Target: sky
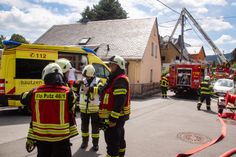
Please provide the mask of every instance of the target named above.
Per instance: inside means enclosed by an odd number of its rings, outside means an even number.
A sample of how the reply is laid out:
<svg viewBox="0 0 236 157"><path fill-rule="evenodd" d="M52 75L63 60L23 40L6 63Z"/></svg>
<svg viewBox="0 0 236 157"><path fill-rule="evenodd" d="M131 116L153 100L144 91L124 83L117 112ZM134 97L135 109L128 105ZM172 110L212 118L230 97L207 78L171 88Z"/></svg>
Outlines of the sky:
<svg viewBox="0 0 236 157"><path fill-rule="evenodd" d="M128 18L133 19L152 17L157 17L159 33L162 36L170 36L180 15L182 8L186 8L206 33L219 49L224 53L230 53L236 46L236 0L119 0L122 7L128 14ZM81 17L80 13L83 12L86 6L91 6L98 4L99 0L0 0L0 35L4 35L8 40L12 34L18 34L23 35L26 39L32 43L54 25L67 24L76 23ZM212 48L191 22L190 18L186 18L184 30L184 41L194 47L203 46L207 55L215 54L213 53ZM180 25L175 32L173 37L176 38L181 34Z"/></svg>

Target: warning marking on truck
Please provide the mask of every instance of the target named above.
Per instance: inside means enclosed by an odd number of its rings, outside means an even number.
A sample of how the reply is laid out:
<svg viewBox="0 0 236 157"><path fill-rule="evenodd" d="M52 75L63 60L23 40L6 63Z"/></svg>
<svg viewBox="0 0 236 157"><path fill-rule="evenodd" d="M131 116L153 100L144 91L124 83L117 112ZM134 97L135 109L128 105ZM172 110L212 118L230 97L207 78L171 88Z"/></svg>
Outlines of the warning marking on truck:
<svg viewBox="0 0 236 157"><path fill-rule="evenodd" d="M37 80L38 81L28 80L22 80L21 82L20 80L20 85L42 85L43 83L43 81Z"/></svg>

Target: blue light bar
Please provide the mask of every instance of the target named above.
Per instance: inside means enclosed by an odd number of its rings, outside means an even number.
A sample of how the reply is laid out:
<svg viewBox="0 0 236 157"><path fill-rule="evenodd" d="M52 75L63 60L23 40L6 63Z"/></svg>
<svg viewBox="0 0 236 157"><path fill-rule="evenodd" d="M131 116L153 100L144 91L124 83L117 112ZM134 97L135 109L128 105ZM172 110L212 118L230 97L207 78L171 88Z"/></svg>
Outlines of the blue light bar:
<svg viewBox="0 0 236 157"><path fill-rule="evenodd" d="M95 55L96 55L96 52L93 50L89 48L85 47L81 49L85 50L84 51L92 53Z"/></svg>
<svg viewBox="0 0 236 157"><path fill-rule="evenodd" d="M12 45L17 46L22 45L20 44L22 43L11 40L4 40L3 43L4 45L8 46Z"/></svg>

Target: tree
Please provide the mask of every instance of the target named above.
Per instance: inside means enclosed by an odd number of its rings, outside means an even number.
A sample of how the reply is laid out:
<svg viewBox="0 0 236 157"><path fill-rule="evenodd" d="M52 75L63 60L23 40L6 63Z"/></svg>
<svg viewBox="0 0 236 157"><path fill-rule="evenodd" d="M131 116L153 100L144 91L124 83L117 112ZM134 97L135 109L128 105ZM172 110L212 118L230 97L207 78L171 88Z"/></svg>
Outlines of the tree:
<svg viewBox="0 0 236 157"><path fill-rule="evenodd" d="M88 20L95 21L96 19L96 14L92 8L91 10L89 6L87 6L84 11L84 12L81 13L82 18L81 18L79 22L88 22Z"/></svg>
<svg viewBox="0 0 236 157"><path fill-rule="evenodd" d="M16 41L21 43L25 43L28 44L29 42L21 35L17 34L13 34L10 39L11 40Z"/></svg>
<svg viewBox="0 0 236 157"><path fill-rule="evenodd" d="M2 35L0 35L0 49L3 49L3 45L2 41L6 39L7 38Z"/></svg>
<svg viewBox="0 0 236 157"><path fill-rule="evenodd" d="M80 22L82 22L87 19L91 20L92 21L104 20L121 19L126 19L127 17L127 13L121 6L121 5L118 0L100 0L98 4L99 5L93 5L93 8L90 9L88 6L85 8L84 12L81 13L82 19L81 17Z"/></svg>

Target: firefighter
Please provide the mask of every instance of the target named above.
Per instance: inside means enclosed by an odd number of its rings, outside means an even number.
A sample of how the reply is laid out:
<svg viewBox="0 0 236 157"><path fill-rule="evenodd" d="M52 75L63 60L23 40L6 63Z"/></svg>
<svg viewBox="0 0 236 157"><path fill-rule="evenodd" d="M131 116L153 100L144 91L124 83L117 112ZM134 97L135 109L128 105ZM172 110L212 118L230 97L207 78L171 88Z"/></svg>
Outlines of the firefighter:
<svg viewBox="0 0 236 157"><path fill-rule="evenodd" d="M200 84L199 90L200 88L200 99L197 105L197 108L199 111L204 100L206 100L206 106L207 110L211 110L211 106L210 108L211 103L212 87L211 83L210 82L210 78L209 76L205 76L204 81L203 80Z"/></svg>
<svg viewBox="0 0 236 157"><path fill-rule="evenodd" d="M75 103L75 95L71 89L67 87L64 81L62 71L58 64L54 63L49 63L43 70L42 74L42 78L44 81L44 85L38 87L28 92L26 92L21 95L21 103L28 106L32 113L31 121L30 126L27 137L26 148L28 152L32 151L32 150L36 144L38 152L37 157L71 157L71 147L70 138L78 135L73 110Z"/></svg>
<svg viewBox="0 0 236 157"><path fill-rule="evenodd" d="M75 113L75 117L77 112L80 112L79 106L77 105L79 100L79 88L77 84L76 85L76 81L75 77L76 73L79 73L79 71L78 71L74 68L73 67L71 63L68 59L64 58L61 58L55 61L55 63L57 63L60 67L62 70L66 84L68 87L72 88L73 92L77 93L76 94L76 100ZM75 79L70 79L73 78Z"/></svg>
<svg viewBox="0 0 236 157"><path fill-rule="evenodd" d="M166 75L162 75L162 77L160 81L162 96L162 98L167 98L168 84L169 86L168 77L167 79Z"/></svg>
<svg viewBox="0 0 236 157"><path fill-rule="evenodd" d="M61 68L64 75L65 80L70 88L71 87L72 87L75 80L76 79L72 79L72 80L68 78L72 78L73 77L68 75L73 75L74 78L76 74L75 75L75 70L72 69L74 69L71 64L71 63L68 59L64 58L61 58L55 61L55 63L57 63Z"/></svg>
<svg viewBox="0 0 236 157"><path fill-rule="evenodd" d="M104 88L101 97L101 101L99 115L102 120L108 127L104 130L106 145L107 143L107 157L124 157L126 148L125 133L124 126L126 121L129 119L130 111L130 95L129 80L125 73L125 61L122 57L118 56L112 56L109 60L109 66L111 70L111 74L109 76L106 85L102 88Z"/></svg>
<svg viewBox="0 0 236 157"><path fill-rule="evenodd" d="M92 136L93 150L96 151L100 148L98 146L99 138L99 114L98 116L99 109L99 105L100 103L98 91L99 86L102 86L102 82L99 78L95 76L95 70L93 66L94 65L86 65L83 70L82 73L83 77L84 77L82 81L80 81L80 98L79 105L81 118L82 124L81 122L82 139L82 143L80 148L84 149L88 146L89 136L89 123L91 118L92 133Z"/></svg>

